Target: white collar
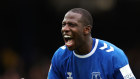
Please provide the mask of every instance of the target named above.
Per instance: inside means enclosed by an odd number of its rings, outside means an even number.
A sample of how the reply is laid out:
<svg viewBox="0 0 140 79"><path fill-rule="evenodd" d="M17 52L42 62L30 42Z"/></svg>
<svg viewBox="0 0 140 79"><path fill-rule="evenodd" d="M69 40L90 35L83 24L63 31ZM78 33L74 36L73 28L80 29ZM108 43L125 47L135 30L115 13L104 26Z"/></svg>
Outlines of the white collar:
<svg viewBox="0 0 140 79"><path fill-rule="evenodd" d="M91 52L85 55L80 55L76 54L73 50L74 55L79 58L86 58L91 56L92 55L93 55L96 50L98 45L98 41L100 40L96 39L95 41L95 45Z"/></svg>

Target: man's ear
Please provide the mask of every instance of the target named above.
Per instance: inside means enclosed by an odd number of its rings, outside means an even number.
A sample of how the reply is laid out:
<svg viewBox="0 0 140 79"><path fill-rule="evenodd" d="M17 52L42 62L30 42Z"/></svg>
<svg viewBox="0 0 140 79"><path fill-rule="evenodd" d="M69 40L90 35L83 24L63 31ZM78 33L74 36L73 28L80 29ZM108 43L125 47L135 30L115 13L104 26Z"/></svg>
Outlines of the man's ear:
<svg viewBox="0 0 140 79"><path fill-rule="evenodd" d="M91 26L89 25L85 26L84 27L84 34L86 35L91 33Z"/></svg>

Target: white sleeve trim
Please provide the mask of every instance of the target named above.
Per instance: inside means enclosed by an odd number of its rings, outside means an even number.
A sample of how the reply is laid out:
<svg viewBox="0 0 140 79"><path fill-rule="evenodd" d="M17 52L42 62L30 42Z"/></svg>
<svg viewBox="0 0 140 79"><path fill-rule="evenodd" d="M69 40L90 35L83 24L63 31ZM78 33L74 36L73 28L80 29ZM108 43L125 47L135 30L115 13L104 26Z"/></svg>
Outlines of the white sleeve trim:
<svg viewBox="0 0 140 79"><path fill-rule="evenodd" d="M129 64L125 65L124 67L120 68L120 71L124 79L136 79L131 70Z"/></svg>

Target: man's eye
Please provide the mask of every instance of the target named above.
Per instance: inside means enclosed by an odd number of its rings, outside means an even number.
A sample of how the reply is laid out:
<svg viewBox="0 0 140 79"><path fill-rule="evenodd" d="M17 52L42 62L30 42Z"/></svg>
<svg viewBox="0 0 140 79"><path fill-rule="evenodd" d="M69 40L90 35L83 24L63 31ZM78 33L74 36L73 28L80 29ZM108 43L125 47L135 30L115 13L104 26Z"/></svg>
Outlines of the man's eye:
<svg viewBox="0 0 140 79"><path fill-rule="evenodd" d="M63 27L67 24L62 24L62 28Z"/></svg>
<svg viewBox="0 0 140 79"><path fill-rule="evenodd" d="M75 24L70 23L69 26L75 26Z"/></svg>

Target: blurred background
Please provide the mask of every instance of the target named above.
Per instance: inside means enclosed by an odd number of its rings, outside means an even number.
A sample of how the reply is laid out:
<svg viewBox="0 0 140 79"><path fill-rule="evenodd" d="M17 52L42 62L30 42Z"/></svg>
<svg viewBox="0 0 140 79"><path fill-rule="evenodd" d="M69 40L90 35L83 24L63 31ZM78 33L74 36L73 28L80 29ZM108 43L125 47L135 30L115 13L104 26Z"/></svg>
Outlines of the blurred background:
<svg viewBox="0 0 140 79"><path fill-rule="evenodd" d="M140 69L140 61L139 63L140 57L140 40L140 32L138 28L140 25L140 0L1 0L0 3L0 79L18 79L22 78L29 79L46 79L52 57L57 48L63 45L64 43L60 32L61 28L61 23L65 14L68 10L72 8L79 7L86 9L93 14L94 22L94 26L92 30L92 35L93 37L109 41L124 50L124 51L128 57L131 68L133 72L137 79L139 79L140 77L139 73Z"/></svg>

